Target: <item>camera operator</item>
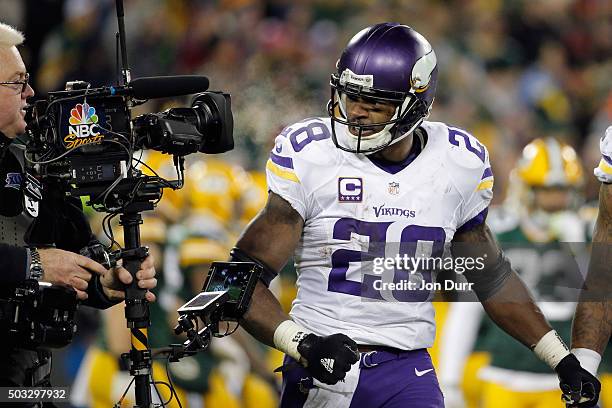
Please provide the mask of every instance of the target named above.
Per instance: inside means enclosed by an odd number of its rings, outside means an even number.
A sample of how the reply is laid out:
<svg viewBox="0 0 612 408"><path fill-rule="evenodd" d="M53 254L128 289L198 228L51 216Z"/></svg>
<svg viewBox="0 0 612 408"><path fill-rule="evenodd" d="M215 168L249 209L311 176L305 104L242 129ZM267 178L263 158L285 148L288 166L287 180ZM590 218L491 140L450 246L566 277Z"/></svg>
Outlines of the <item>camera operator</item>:
<svg viewBox="0 0 612 408"><path fill-rule="evenodd" d="M92 242L93 234L83 213L80 199L66 197L47 186L38 198L32 196L31 191L43 191L42 187L24 171L24 146L15 138L25 132L26 123L24 119L26 99L34 95L34 91L28 83L28 75L17 47L25 41L23 35L13 28L0 22L0 286L5 288L32 279L73 287L78 297L85 305L103 309L118 303L124 298L124 285L132 282L132 276L125 268L118 267L107 270L97 262L75 253ZM0 386L49 386L50 362L50 352L43 350L31 351L17 348L6 340L5 333L0 333ZM136 276L140 288L151 289L156 286L153 258L149 256L143 262ZM151 302L155 300L154 294L148 291L145 298Z"/></svg>

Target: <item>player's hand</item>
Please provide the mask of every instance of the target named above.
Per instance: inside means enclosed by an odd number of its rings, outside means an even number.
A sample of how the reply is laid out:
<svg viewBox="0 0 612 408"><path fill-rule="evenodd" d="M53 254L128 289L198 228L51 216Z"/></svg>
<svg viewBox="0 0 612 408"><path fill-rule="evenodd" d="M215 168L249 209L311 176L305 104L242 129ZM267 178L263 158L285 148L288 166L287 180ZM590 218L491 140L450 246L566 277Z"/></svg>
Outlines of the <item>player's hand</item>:
<svg viewBox="0 0 612 408"><path fill-rule="evenodd" d="M563 393L562 398L567 407L572 407L583 408L596 406L601 388L599 380L582 367L579 361L573 354L569 354L559 362L555 369L558 375L560 382L560 387Z"/></svg>
<svg viewBox="0 0 612 408"><path fill-rule="evenodd" d="M54 248L38 248L44 272L41 281L71 286L75 289L78 299L85 300L88 296L86 291L93 274L103 275L107 271L104 267L98 263L84 256L75 253Z"/></svg>
<svg viewBox="0 0 612 408"><path fill-rule="evenodd" d="M132 276L126 268L118 266L105 272L100 279L103 290L106 296L110 299L115 301L125 299L125 292L124 294L125 285L132 283ZM156 272L154 266L154 258L150 254L142 263L140 269L136 274L136 278L138 281L138 287L149 290L155 288L157 284L157 280L155 277ZM155 295L151 292L147 291L145 297L147 301L152 302L156 299Z"/></svg>
<svg viewBox="0 0 612 408"><path fill-rule="evenodd" d="M351 366L359 360L359 354L356 343L352 339L345 335L339 333L324 337L318 336L312 333L304 337L297 346L297 350L305 361L303 362L306 368L311 375L318 380L326 384L332 385L344 379Z"/></svg>

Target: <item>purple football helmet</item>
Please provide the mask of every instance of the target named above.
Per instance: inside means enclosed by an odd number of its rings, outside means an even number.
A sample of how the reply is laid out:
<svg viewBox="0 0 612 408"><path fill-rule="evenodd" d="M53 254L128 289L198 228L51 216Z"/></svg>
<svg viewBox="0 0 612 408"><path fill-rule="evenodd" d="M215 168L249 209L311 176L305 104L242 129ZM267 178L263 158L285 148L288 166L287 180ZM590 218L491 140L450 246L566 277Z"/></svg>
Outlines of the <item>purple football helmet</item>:
<svg viewBox="0 0 612 408"><path fill-rule="evenodd" d="M418 127L429 114L434 98L437 81L437 63L436 56L429 42L420 34L408 26L395 23L381 23L363 29L351 39L337 63L337 73L332 74L330 83L332 93L328 108L328 113L332 120L332 139L338 148L355 153L371 153L381 150L405 137ZM394 115L389 121L369 124L350 122L347 117L346 97L353 98L362 98L367 101L390 102L397 106ZM363 133L376 128L384 129L369 135ZM336 133L337 123L345 126L343 131ZM358 135L349 132L349 127L357 130Z"/></svg>

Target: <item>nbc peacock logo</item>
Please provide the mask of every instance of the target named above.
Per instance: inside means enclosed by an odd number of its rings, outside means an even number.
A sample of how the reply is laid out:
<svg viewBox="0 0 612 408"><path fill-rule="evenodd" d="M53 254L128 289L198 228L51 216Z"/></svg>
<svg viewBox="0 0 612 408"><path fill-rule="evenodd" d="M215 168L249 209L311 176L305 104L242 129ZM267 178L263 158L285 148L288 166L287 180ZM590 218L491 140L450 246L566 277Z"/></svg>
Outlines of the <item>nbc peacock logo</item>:
<svg viewBox="0 0 612 408"><path fill-rule="evenodd" d="M94 107L90 106L86 103L79 103L71 110L71 114L69 120L69 134L63 138L67 149L72 149L84 145L94 143L100 143L104 137L99 132L98 122L99 120L98 116Z"/></svg>

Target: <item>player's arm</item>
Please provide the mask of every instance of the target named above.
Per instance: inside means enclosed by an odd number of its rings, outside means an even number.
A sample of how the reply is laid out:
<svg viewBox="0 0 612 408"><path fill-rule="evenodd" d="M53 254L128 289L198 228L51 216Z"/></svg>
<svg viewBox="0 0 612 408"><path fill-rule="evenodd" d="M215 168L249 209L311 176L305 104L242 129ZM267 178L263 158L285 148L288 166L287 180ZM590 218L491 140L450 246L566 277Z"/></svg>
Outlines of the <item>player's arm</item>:
<svg viewBox="0 0 612 408"><path fill-rule="evenodd" d="M304 221L300 215L287 201L271 191L266 206L248 226L239 239L232 253L232 258L238 260L250 260L258 263L264 267L264 280L257 283L249 308L241 323L248 332L262 342L278 349L303 364L316 379L328 384L334 384L343 379L350 368L358 359L357 344L347 336L340 333L324 337L313 334L296 324L283 310L279 302L268 288L270 276L281 270L294 251L301 237ZM329 359L335 362L332 366L323 366L320 362Z"/></svg>
<svg viewBox="0 0 612 408"><path fill-rule="evenodd" d="M243 253L264 265L266 270L264 274L274 274L281 270L292 255L301 237L304 221L296 210L285 200L277 194L270 192L268 200L264 208L249 224L239 239L236 245ZM291 318L282 309L281 305L265 284L261 280L256 286L250 306L241 323L249 333L267 345L274 346L274 333L279 324Z"/></svg>
<svg viewBox="0 0 612 408"><path fill-rule="evenodd" d="M533 350L538 357L556 371L560 380L560 385L565 401L572 406L583 407L591 407L596 404L601 386L598 380L582 367L576 357L572 354L556 332L551 328L525 285L511 266L508 260L503 254L487 225L484 222L470 229L456 234L453 240L453 255L475 258L484 257L484 267L481 271L473 270L465 273L466 278L473 283L472 287L482 304L486 312L498 326L519 341ZM572 405L580 402L580 405Z"/></svg>
<svg viewBox="0 0 612 408"><path fill-rule="evenodd" d="M484 267L482 271L475 271L466 272L465 276L471 283L485 310L495 323L513 337L528 347L533 347L546 334L552 330L524 284L517 274L512 269L507 259L503 255L489 227L484 222L469 230L456 234L453 240L453 255L474 258L483 257Z"/></svg>
<svg viewBox="0 0 612 408"><path fill-rule="evenodd" d="M579 358L585 368L595 374L604 351L612 333L612 302L609 297L612 292L612 184L601 183L599 201L599 211L594 233L592 253L584 290L581 295L581 299L577 306L572 329L572 350Z"/></svg>

